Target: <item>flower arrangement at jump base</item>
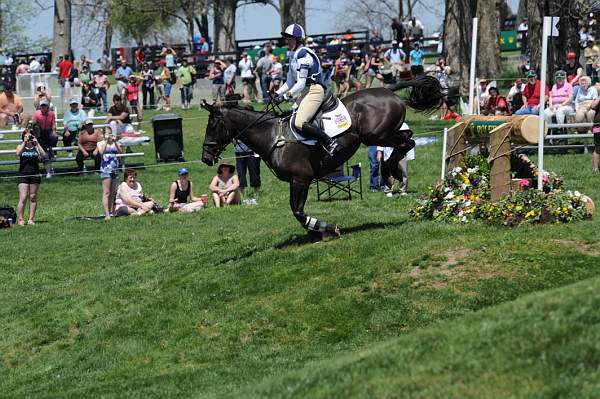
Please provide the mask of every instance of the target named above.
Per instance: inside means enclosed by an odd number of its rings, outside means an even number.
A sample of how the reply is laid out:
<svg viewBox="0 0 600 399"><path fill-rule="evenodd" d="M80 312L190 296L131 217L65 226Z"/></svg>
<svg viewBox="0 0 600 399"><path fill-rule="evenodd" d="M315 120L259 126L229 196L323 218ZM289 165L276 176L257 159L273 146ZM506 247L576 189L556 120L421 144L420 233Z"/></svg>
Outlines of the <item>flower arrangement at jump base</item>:
<svg viewBox="0 0 600 399"><path fill-rule="evenodd" d="M545 172L543 179L544 189L540 191L532 187L532 179L522 179L518 181L518 187L511 194L496 202L490 201L489 168L484 157L465 157L465 168L457 167L448 173L444 181L439 181L420 198L410 212L413 218L463 223L479 220L510 226L539 223L569 223L591 217L594 205L590 198L583 195L577 191L563 190L563 180L555 174Z"/></svg>

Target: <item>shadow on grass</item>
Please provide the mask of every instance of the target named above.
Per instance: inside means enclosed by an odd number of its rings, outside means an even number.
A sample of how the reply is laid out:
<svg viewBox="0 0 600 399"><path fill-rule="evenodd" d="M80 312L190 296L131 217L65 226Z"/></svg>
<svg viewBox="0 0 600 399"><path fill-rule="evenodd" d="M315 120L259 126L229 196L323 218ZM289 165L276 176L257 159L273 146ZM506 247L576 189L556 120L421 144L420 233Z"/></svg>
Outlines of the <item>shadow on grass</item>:
<svg viewBox="0 0 600 399"><path fill-rule="evenodd" d="M227 264L248 258L254 255L270 249L284 249L293 246L298 246L315 243L314 237L312 237L308 234L301 235L295 234L283 241L272 246L250 249L245 251L241 254L229 257L222 260L216 264L217 266ZM409 221L403 219L402 221L392 222L371 222L341 229L342 236L354 233L373 230L377 230L402 226ZM325 241L335 241L335 238L331 238Z"/></svg>

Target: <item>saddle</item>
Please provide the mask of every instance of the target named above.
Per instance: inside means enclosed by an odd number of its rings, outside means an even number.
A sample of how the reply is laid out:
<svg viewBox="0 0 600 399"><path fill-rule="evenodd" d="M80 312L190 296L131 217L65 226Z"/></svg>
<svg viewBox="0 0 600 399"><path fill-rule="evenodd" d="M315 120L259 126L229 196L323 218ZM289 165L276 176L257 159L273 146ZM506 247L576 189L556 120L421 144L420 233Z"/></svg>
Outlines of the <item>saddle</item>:
<svg viewBox="0 0 600 399"><path fill-rule="evenodd" d="M325 131L326 134L333 138L345 132L351 127L352 123L350 115L344 104L337 98L330 94L323 102L315 115L311 118L310 122L315 124ZM297 140L307 145L314 145L318 141L311 139L307 139L295 128L294 123L296 115L295 109L290 118L289 125L293 135Z"/></svg>

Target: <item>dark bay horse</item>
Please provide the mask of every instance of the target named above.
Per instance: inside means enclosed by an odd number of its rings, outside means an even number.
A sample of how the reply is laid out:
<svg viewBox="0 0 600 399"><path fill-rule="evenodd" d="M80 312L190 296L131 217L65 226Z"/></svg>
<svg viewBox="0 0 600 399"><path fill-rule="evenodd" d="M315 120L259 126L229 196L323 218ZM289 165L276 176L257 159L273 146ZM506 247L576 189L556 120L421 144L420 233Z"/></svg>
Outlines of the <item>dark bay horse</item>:
<svg viewBox="0 0 600 399"><path fill-rule="evenodd" d="M405 102L413 108L422 111L438 109L443 96L438 80L429 76L421 77L399 83L394 89L409 88L410 92L407 100L403 101L390 90L383 88L368 89L356 92L342 100L349 112L352 120L352 125L349 130L337 137L341 149L331 158L321 146L308 146L295 141L289 128L289 121L282 123L277 114L258 112L234 106L220 108L206 103L202 106L210 112L203 148L202 161L210 166L214 165L222 151L235 139L240 139L263 159L280 180L290 183L290 205L295 217L309 233L313 239L319 239L325 234L336 235L340 233L338 226L306 215L304 209L311 182L330 173L345 162L356 152L360 145L393 147L394 151L386 162L390 167L393 176L401 181L403 177L397 164L415 144L411 137L413 132L400 130L405 118ZM276 144L280 135L285 136L285 141Z"/></svg>

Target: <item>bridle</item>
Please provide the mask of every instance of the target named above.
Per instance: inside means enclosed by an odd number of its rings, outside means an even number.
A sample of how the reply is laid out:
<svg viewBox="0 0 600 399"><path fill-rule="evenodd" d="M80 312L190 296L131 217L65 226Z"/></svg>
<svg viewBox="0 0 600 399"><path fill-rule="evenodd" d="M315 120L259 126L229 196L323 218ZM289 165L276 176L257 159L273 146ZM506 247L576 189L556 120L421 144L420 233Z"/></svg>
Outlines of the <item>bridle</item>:
<svg viewBox="0 0 600 399"><path fill-rule="evenodd" d="M209 146L217 149L215 154L211 151L208 152L218 160L220 154L225 150L228 144L240 137L249 130L267 121L279 118L282 111L278 104L275 103L271 97L266 106L258 117L234 135L231 135L222 113L211 113L211 116L216 119L220 127L225 130L225 139L218 139L214 141L207 142L205 141L204 146L205 148ZM274 116L269 116L269 111L273 112Z"/></svg>

